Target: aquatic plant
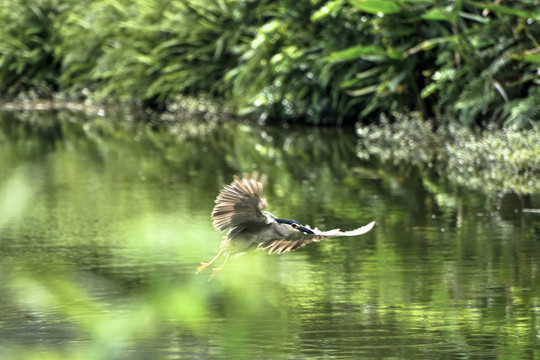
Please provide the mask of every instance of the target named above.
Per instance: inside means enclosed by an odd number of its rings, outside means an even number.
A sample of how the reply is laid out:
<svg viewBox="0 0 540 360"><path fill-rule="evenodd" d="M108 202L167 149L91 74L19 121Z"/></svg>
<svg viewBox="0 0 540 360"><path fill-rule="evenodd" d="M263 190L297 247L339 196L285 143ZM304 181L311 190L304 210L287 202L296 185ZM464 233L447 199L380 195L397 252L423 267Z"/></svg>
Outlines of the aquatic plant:
<svg viewBox="0 0 540 360"><path fill-rule="evenodd" d="M384 120L378 125L360 126L356 129L359 137L358 155L364 159L375 159L384 163L390 163L402 169L414 163L426 176L438 176L465 187L490 192L514 192L520 194L536 193L540 191L540 133L537 129L526 132L508 129L502 131L488 130L480 132L455 124L433 131L433 125L422 120L420 115L412 116L404 116L396 114L398 121L392 122Z"/></svg>

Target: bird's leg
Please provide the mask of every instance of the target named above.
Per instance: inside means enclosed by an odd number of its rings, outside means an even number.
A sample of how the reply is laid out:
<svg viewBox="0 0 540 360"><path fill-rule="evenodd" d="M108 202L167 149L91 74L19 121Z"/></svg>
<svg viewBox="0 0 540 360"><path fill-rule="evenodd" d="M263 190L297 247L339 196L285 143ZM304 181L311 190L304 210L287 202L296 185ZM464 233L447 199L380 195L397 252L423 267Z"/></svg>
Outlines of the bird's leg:
<svg viewBox="0 0 540 360"><path fill-rule="evenodd" d="M223 268L227 262L229 258L229 253L227 253L226 256L225 260L222 265L218 268L214 268L212 273L208 281L212 280Z"/></svg>
<svg viewBox="0 0 540 360"><path fill-rule="evenodd" d="M201 266L199 266L196 270L196 274L197 274L208 267L209 266L217 260L222 254L224 250L222 248L218 253L209 263L201 262Z"/></svg>

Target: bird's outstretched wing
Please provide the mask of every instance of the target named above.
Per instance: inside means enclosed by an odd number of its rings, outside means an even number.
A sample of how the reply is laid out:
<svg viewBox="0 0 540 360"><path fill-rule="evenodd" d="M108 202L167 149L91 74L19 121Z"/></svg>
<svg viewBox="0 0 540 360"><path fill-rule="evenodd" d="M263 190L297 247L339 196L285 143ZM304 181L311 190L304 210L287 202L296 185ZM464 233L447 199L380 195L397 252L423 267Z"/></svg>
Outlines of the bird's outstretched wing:
<svg viewBox="0 0 540 360"><path fill-rule="evenodd" d="M263 184L265 180L264 174L259 181L258 172L254 172L250 178L248 174L244 173L242 180L235 175L233 183L224 187L219 194L216 200L216 204L211 215L214 227L221 232L244 224L251 223L264 224L267 220L266 216L260 211L267 208L266 199L262 198L263 188Z"/></svg>
<svg viewBox="0 0 540 360"><path fill-rule="evenodd" d="M319 241L326 238L349 236L356 236L364 234L370 231L375 226L375 221L373 221L368 224L354 230L342 232L338 229L334 229L327 231L321 231L316 228L312 229L313 234L298 231L282 239L269 241L259 244L258 248L264 250L269 249L270 254L276 253L280 254L284 252L291 251L310 243Z"/></svg>

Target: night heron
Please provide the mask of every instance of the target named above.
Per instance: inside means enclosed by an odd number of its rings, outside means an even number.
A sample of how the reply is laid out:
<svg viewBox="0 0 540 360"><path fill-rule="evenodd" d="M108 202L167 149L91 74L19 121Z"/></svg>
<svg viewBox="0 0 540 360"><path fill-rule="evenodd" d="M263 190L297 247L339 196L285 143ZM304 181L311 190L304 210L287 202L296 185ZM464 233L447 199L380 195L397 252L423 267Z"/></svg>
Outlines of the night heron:
<svg viewBox="0 0 540 360"><path fill-rule="evenodd" d="M268 250L270 254L275 253L281 254L288 251L292 251L302 246L325 238L362 235L370 231L375 226L375 221L354 230L342 232L339 228L326 231L321 231L316 228L312 229L308 226L301 225L297 220L280 219L265 210L268 202L262 196L263 191L264 175L259 181L257 172L252 174L251 179L248 174L244 174L242 179L235 176L232 184L224 187L217 197L215 206L212 212L213 226L220 232L227 231L220 246L218 254L208 263L201 262L201 266L197 268L197 274L215 262L221 255L225 255L225 260L220 268L214 268L210 280L224 267L231 255L240 254L253 248Z"/></svg>

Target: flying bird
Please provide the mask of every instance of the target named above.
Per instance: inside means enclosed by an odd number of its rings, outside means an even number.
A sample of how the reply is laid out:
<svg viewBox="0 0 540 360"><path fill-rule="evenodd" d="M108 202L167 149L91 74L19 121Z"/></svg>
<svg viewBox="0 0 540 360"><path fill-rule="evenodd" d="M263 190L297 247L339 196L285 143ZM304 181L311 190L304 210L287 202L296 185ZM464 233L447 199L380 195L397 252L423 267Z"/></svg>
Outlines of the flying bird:
<svg viewBox="0 0 540 360"><path fill-rule="evenodd" d="M354 230L344 232L339 229L323 231L301 224L295 220L278 218L269 212L264 210L268 207L266 199L262 197L263 193L263 184L266 179L264 175L259 179L258 173L254 172L251 177L245 172L242 179L234 175L234 181L229 185L225 185L215 200L216 204L211 215L215 229L221 232L226 232L221 243L219 253L209 262L201 262L201 266L197 268L196 274L213 264L221 255L225 255L225 259L222 265L214 269L209 281L224 267L230 256L241 253L254 248L268 250L270 254L276 253L281 254L285 252L292 251L311 242L317 242L326 238L361 235L370 231L375 226L375 221Z"/></svg>

